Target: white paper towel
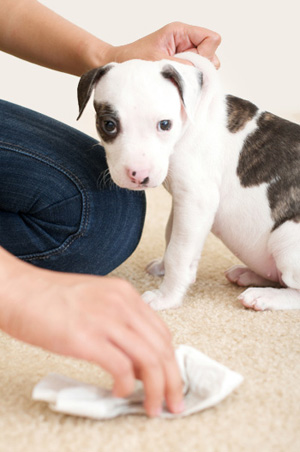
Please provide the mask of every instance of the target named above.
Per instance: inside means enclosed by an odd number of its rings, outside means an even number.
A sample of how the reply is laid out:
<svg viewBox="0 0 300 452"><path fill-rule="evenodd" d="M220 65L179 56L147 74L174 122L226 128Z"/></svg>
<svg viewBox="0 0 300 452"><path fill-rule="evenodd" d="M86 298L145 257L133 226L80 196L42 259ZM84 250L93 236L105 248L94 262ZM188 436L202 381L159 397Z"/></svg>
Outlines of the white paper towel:
<svg viewBox="0 0 300 452"><path fill-rule="evenodd" d="M143 404L144 398L143 385L139 383L139 387L129 398L115 398L110 391L94 385L86 384L58 374L49 374L34 387L32 395L34 400L48 402L52 410L73 415L97 419L107 419L127 414L146 414ZM192 347L181 344L176 350L176 356L184 385L184 400L185 410L179 414L171 414L164 405L160 418L173 418L186 416L217 404L232 392L243 380L242 376L208 357Z"/></svg>

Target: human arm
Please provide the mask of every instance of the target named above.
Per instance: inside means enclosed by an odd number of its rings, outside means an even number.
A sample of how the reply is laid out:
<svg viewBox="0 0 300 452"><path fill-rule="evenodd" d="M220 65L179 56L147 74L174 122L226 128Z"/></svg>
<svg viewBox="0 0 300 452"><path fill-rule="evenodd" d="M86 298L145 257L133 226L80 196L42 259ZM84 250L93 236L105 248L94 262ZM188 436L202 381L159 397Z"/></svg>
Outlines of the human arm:
<svg viewBox="0 0 300 452"><path fill-rule="evenodd" d="M30 62L56 70L76 75L80 75L86 71L107 61L106 55L111 46L57 14L36 0L0 0L0 7L2 12L0 16L0 50Z"/></svg>
<svg viewBox="0 0 300 452"><path fill-rule="evenodd" d="M112 61L120 62L135 58L154 60L166 58L173 58L176 53L189 50L196 51L208 58L218 67L219 61L215 54L221 39L218 34L205 28L183 24L179 22L172 23L147 36L127 45L113 46L103 41L65 19L35 0L0 0L1 12L6 11L0 15L0 49L15 56L52 69L76 75L80 75L92 68L101 66Z"/></svg>
<svg viewBox="0 0 300 452"><path fill-rule="evenodd" d="M182 408L182 385L172 345L170 332L157 314L142 301L139 295L130 284L122 280L114 278L62 273L40 269L21 261L0 247L0 329L12 336L20 340L56 353L94 362L110 373L114 379L114 394L123 398L133 391L135 378L143 380L146 395L145 406L148 415L153 416L158 414L165 399L171 412L179 412Z"/></svg>

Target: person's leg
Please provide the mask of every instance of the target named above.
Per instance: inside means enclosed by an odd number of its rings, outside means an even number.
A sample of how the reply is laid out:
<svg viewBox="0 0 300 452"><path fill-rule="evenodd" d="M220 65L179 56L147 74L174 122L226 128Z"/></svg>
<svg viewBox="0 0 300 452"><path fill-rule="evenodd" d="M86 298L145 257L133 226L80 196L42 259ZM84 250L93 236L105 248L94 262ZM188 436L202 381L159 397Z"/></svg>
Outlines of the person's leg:
<svg viewBox="0 0 300 452"><path fill-rule="evenodd" d="M0 100L0 245L23 260L44 268L62 271L104 275L110 272L128 258L138 244L142 231L145 214L145 196L143 192L135 192L122 189L113 184L106 171L107 167L103 148L93 139L78 131L52 119L27 109Z"/></svg>

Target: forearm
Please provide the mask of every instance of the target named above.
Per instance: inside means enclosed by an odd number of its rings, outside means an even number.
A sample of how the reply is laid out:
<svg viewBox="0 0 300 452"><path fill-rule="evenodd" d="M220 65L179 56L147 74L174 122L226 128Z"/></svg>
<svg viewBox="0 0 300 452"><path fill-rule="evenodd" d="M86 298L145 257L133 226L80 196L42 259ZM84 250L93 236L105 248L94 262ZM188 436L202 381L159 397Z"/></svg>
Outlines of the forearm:
<svg viewBox="0 0 300 452"><path fill-rule="evenodd" d="M0 49L6 52L23 59L52 69L76 75L80 75L90 69L109 62L107 55L112 46L104 42L58 15L35 0L0 0L0 8L6 13L0 15Z"/></svg>

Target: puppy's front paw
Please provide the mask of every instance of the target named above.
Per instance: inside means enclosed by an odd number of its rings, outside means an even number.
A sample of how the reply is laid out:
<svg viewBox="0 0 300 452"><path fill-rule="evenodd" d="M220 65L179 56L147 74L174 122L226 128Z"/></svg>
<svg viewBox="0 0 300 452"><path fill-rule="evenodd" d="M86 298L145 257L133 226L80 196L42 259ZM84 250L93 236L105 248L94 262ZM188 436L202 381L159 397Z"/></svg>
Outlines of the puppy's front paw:
<svg viewBox="0 0 300 452"><path fill-rule="evenodd" d="M152 261L147 265L146 270L148 273L154 276L164 276L165 273L164 264L163 260L157 259Z"/></svg>
<svg viewBox="0 0 300 452"><path fill-rule="evenodd" d="M180 307L181 303L182 302L171 299L173 298L164 297L162 293L159 289L155 289L157 290L149 291L145 292L142 296L143 300L148 304L149 304L151 308L158 311L161 310Z"/></svg>

